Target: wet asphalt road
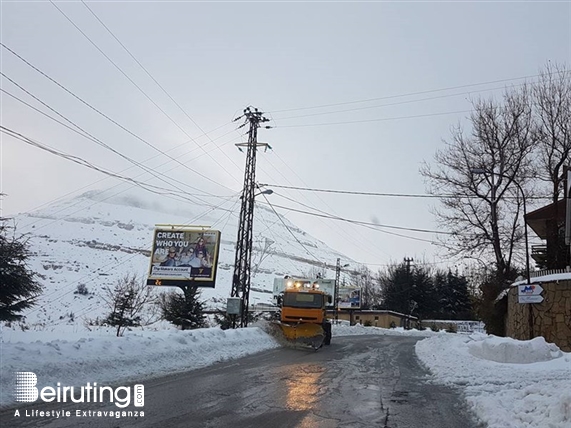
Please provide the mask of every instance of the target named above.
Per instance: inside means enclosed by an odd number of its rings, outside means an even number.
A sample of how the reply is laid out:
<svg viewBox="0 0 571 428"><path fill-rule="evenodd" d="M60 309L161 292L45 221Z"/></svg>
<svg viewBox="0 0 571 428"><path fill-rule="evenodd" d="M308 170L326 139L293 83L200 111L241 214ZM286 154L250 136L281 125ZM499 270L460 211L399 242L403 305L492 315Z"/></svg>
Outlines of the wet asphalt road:
<svg viewBox="0 0 571 428"><path fill-rule="evenodd" d="M143 382L145 386L145 405L143 409L131 406L125 410L144 410L144 418L76 417L75 411L120 410L113 404L22 405L0 412L0 427L186 427L215 428L278 427L323 428L343 427L366 428L372 427L395 428L481 428L467 411L458 390L432 384L428 373L418 362L414 350L417 338L392 336L351 336L333 338L332 345L316 352L286 348L281 348L201 369ZM58 419L51 417L25 417L25 410L70 410L72 416ZM21 417L14 417L16 407L20 411Z"/></svg>

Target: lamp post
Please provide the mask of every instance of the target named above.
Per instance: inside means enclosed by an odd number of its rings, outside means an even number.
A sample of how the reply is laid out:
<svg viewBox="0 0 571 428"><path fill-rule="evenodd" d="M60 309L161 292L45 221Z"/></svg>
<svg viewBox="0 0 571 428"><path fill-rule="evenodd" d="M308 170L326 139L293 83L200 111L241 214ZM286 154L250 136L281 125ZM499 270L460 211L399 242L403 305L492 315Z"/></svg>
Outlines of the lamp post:
<svg viewBox="0 0 571 428"><path fill-rule="evenodd" d="M253 196L255 197L261 195L268 195L273 194L273 190L271 189L266 189L262 191L261 191Z"/></svg>
<svg viewBox="0 0 571 428"><path fill-rule="evenodd" d="M503 177L512 181L517 187L521 193L523 202L524 222L525 247L526 253L526 270L527 284L531 284L530 277L529 256L528 235L528 231L526 219L527 214L526 207L526 200L525 193L522 188L520 184L513 178L503 174L496 173L492 171L482 168L474 168L470 170L472 174L481 175L497 175Z"/></svg>
<svg viewBox="0 0 571 428"><path fill-rule="evenodd" d="M338 322L338 315L339 285L340 275L341 269L349 266L349 264L344 264L342 267L340 263L340 258L337 258L336 263L336 275L334 289L334 315L336 325Z"/></svg>

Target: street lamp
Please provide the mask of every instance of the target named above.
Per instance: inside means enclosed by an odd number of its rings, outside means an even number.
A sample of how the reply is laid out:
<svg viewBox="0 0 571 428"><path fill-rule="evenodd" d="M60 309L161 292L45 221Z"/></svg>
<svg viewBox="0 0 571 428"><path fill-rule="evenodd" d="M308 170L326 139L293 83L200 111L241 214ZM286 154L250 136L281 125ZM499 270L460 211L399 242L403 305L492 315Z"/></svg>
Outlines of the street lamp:
<svg viewBox="0 0 571 428"><path fill-rule="evenodd" d="M261 191L253 196L255 197L261 195L268 195L273 194L274 191L271 189L266 189L262 191Z"/></svg>
<svg viewBox="0 0 571 428"><path fill-rule="evenodd" d="M523 202L524 222L525 241L526 259L526 270L527 284L531 284L530 277L529 257L528 238L528 231L526 219L527 214L526 207L526 200L525 193L520 184L512 177L508 176L504 174L496 173L492 171L482 168L472 168L471 171L472 174L481 175L485 175L489 174L493 176L494 174L512 181L518 188L522 195Z"/></svg>

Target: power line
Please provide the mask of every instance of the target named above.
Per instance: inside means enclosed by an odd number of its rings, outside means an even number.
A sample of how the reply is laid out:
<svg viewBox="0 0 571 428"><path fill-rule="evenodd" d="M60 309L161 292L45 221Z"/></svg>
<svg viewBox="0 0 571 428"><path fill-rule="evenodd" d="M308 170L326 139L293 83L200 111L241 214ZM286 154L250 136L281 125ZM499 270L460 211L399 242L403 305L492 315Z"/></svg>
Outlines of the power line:
<svg viewBox="0 0 571 428"><path fill-rule="evenodd" d="M214 145L219 148L203 129L198 124L180 105L166 90L155 78L119 39L91 8L82 0L81 1L83 4L96 19L119 44L140 67L153 81L167 96L183 113L205 136L207 136ZM236 181L240 181L231 174L212 156L200 145L177 123L159 107L160 110L184 133L214 161ZM236 168L240 170L239 166L224 152L222 152L232 163ZM114 64L118 69L117 65L106 56L106 58ZM91 43L95 45L89 38L88 39ZM141 89L137 86L139 90Z"/></svg>
<svg viewBox="0 0 571 428"><path fill-rule="evenodd" d="M399 98L410 96L420 95L439 92L478 86L507 82L515 80L521 80L539 77L543 74L535 74L537 75L525 76L516 78L502 79L478 83L461 85L429 90L419 91L407 93L388 96L342 102L305 107L276 110L270 111L273 113L295 111L314 109L361 103L376 101Z"/></svg>
<svg viewBox="0 0 571 428"><path fill-rule="evenodd" d="M110 199L122 193L123 193L130 189L128 188L112 194L105 198L98 200L90 205L90 207ZM82 200L77 200L76 202L70 205L53 212L53 214L57 214L62 212L69 208L80 204ZM57 200L76 192L76 191L84 189L91 186L93 183L77 190L66 194L55 200ZM36 231L48 226L56 222L56 220L52 221L53 222L43 224L43 225L35 229ZM32 226L38 223L44 219L38 219L37 221L25 224L28 227ZM81 211L86 208L80 208L66 215L72 215ZM36 210L43 206L44 206L52 202L48 202L41 205L33 209ZM133 167L129 167L119 172L119 174L124 172L128 170ZM145 174L144 172L140 174L133 177L135 179ZM120 183L116 185L111 187L106 190L110 190L120 185ZM226 197L212 195L212 197L220 198L224 199ZM106 177L102 179L95 182L96 183L110 177ZM167 161L160 165L159 167L171 161ZM162 196L171 197L167 195L160 195ZM170 171L168 169L165 173ZM177 167L175 166L171 170ZM198 204L201 205L205 204Z"/></svg>
<svg viewBox="0 0 571 428"><path fill-rule="evenodd" d="M352 226L352 232L361 238L363 243L368 243L375 251L379 251L385 255L389 255L388 253L378 246L375 242L371 240L369 236L362 234L360 229ZM273 152L280 161L304 184L306 184L303 179L289 164L283 160L277 151L273 150ZM343 228L335 230L334 226L327 222L320 220L324 224L329 228L335 233L339 233L340 232L344 234L352 241L354 235L351 235ZM328 208L336 215L335 210L325 201L317 194L317 198ZM285 179L288 183L292 184L288 177L282 174L278 168L274 167ZM309 202L313 202L302 192L298 193Z"/></svg>
<svg viewBox="0 0 571 428"><path fill-rule="evenodd" d="M27 65L62 89L88 107L100 115L132 136L158 152L179 164L188 170L212 182L233 192L234 190L218 182L182 163L177 159L169 155L165 152L131 131L122 125L81 98L61 84L33 65L26 60L14 51L6 46L4 43L0 42L0 46L3 47Z"/></svg>
<svg viewBox="0 0 571 428"><path fill-rule="evenodd" d="M459 111L455 111L425 114L405 116L373 119L367 119L351 121L342 121L336 122L316 123L311 124L289 125L285 125L275 126L275 128L281 128L304 127L320 126L339 125L348 124L363 123L378 122L395 120L399 120L419 118L439 116L446 115L455 114L470 113L475 110L461 110Z"/></svg>
<svg viewBox="0 0 571 428"><path fill-rule="evenodd" d="M402 101L386 104L376 105L363 107L359 107L348 109L338 110L316 113L301 115L294 116L290 116L279 118L281 120L289 120L291 119L325 115L332 114L344 113L356 111L367 110L378 108L394 106L399 105L409 104L426 101L432 101L432 100L448 98L464 95L467 95L479 92L492 91L503 89L506 87L498 87L496 88L482 89L482 90L450 94L431 97L425 98ZM522 86L526 84L524 83L516 86Z"/></svg>
<svg viewBox="0 0 571 428"><path fill-rule="evenodd" d="M310 215L314 215L320 217L334 219L349 222L355 224L364 225L368 225L376 227L395 229L409 231L424 233L442 234L449 235L454 235L454 233L449 232L445 232L425 229L404 227L374 223L348 219L342 217L336 216L331 215L320 210L316 210L321 212L321 214L315 213L311 213L306 211L289 208L276 205L275 206ZM315 209L292 199L283 195L275 193L273 193L286 199L311 209Z"/></svg>
<svg viewBox="0 0 571 428"><path fill-rule="evenodd" d="M165 181L165 177L158 175L151 169L114 149L82 128L34 95L32 94L16 82L2 72L0 70L0 75L1 75L24 92L47 108L72 125L77 129L71 127L54 118L22 100L16 96L3 89L0 88L0 91L6 94L34 110L83 137L99 145L112 152L160 180L174 187L184 193L183 189ZM212 195L173 178L168 177L171 180L177 182L201 193L201 194L210 196Z"/></svg>
<svg viewBox="0 0 571 428"><path fill-rule="evenodd" d="M265 200L275 214L286 229L294 238L305 250L308 254L312 256L316 261L321 262L321 260L316 257L297 237L291 230L287 225L282 218L276 211L273 205L270 203L265 194L263 194Z"/></svg>
<svg viewBox="0 0 571 428"><path fill-rule="evenodd" d="M136 185L148 191L165 196L170 195L195 203L195 200L184 197L184 192L181 194L175 193L168 189L138 181L126 176L122 176L113 172L97 166L79 157L61 152L44 144L27 137L20 133L0 125L0 131L10 136L23 142L75 163L102 173L111 177L120 179ZM211 204L196 197L206 206L212 206ZM158 192L163 190L163 193Z"/></svg>
<svg viewBox="0 0 571 428"><path fill-rule="evenodd" d="M441 199L470 198L475 198L479 199L478 197L473 195L431 194L417 194L395 193L368 192L362 191L352 191L328 189L290 186L266 183L260 183L259 186L264 187L280 188L304 191L308 191L326 193L356 195L369 196L392 197L417 198L436 198ZM546 195L547 196L531 196L525 198L527 199L546 199L550 197Z"/></svg>

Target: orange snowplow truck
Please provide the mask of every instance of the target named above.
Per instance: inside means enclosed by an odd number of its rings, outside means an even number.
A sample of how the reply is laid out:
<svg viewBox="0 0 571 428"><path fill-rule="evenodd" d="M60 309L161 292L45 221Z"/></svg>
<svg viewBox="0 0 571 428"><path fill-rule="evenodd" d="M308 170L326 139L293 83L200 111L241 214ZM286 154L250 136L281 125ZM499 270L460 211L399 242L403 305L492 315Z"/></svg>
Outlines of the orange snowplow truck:
<svg viewBox="0 0 571 428"><path fill-rule="evenodd" d="M286 339L292 343L305 345L318 350L323 344L329 345L331 341L331 322L327 319L326 312L327 307L332 301L332 296L319 289L319 285L316 281L297 279L286 280L286 286L282 293L278 296L277 301L280 308L280 320L278 324Z"/></svg>

